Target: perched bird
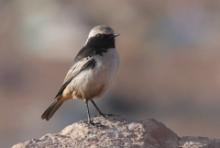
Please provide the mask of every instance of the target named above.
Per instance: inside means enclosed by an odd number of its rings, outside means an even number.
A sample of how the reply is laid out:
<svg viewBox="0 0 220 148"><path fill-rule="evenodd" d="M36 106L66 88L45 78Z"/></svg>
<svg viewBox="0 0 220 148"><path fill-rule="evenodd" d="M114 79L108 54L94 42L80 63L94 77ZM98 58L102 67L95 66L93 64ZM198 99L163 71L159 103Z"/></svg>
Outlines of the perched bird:
<svg viewBox="0 0 220 148"><path fill-rule="evenodd" d="M74 60L73 66L71 67L67 73L63 83L58 92L53 103L48 107L41 117L42 119L49 120L57 110L66 100L73 99L79 99L84 101L87 109L88 123L93 124L90 117L88 102L91 101L91 102L99 113L100 115L105 116L101 111L96 104L93 99L101 96L109 87L113 78L117 71L119 63L119 57L117 51L115 47L115 37L119 36L119 34L115 34L112 28L108 26L104 25L99 25L92 28L84 45L76 56Z"/></svg>

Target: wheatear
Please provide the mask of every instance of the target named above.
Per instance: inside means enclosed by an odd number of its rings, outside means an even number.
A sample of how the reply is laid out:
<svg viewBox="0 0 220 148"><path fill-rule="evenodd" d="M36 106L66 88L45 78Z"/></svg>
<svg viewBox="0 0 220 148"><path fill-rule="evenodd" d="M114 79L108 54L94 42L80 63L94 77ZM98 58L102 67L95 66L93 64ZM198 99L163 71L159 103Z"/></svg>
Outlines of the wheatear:
<svg viewBox="0 0 220 148"><path fill-rule="evenodd" d="M88 123L94 123L91 121L88 103L90 100L100 115L105 116L98 107L95 103L93 99L101 96L108 89L111 82L118 68L119 62L119 57L117 51L115 47L115 38L120 34L115 34L112 28L108 26L104 25L100 25L94 27L90 32L84 46L75 57L73 66L69 70L60 89L55 97L55 101L48 107L41 117L43 119L49 120L57 110L63 103L65 101L71 99L80 99L84 101L87 109Z"/></svg>

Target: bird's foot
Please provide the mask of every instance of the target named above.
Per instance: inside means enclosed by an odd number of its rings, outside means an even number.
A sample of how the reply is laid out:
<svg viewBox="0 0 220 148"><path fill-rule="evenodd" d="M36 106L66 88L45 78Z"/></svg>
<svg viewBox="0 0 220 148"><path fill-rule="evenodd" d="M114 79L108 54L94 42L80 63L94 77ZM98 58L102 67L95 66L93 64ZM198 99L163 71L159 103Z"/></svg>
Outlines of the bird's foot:
<svg viewBox="0 0 220 148"><path fill-rule="evenodd" d="M105 118L117 116L118 115L112 114L106 114L103 113L99 115Z"/></svg>
<svg viewBox="0 0 220 148"><path fill-rule="evenodd" d="M100 123L96 123L91 120L87 122L87 124L94 127L97 127L100 128L105 126Z"/></svg>

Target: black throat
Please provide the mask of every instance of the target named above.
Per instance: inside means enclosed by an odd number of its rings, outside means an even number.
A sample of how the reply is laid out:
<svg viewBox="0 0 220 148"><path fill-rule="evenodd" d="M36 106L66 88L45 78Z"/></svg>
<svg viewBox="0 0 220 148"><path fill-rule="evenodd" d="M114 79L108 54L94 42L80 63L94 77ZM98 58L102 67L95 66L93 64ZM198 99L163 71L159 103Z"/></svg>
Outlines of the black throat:
<svg viewBox="0 0 220 148"><path fill-rule="evenodd" d="M90 38L89 39L87 42L86 47L90 48L94 48L96 50L100 50L100 49L102 50L103 48L107 49L111 48L115 48L115 39L113 34L99 34L95 36Z"/></svg>
<svg viewBox="0 0 220 148"><path fill-rule="evenodd" d="M90 56L98 55L102 56L103 54L109 50L114 50L115 46L115 38L113 34L105 35L107 34L99 34L95 36L90 38L89 39L86 44L80 51L77 55L75 59L75 62L78 61L83 58Z"/></svg>

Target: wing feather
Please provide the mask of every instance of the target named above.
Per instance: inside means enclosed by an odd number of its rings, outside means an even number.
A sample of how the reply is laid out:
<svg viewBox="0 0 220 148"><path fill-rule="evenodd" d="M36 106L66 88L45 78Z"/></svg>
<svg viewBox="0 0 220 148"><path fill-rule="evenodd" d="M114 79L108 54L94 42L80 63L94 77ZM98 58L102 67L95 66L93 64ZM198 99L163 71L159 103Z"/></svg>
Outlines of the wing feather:
<svg viewBox="0 0 220 148"><path fill-rule="evenodd" d="M67 73L65 77L64 81L55 98L59 98L57 97L62 96L62 94L64 90L71 81L80 73L85 70L90 68L94 68L96 64L95 58L94 60L92 57L87 57L85 58L84 58L76 62L70 69Z"/></svg>

